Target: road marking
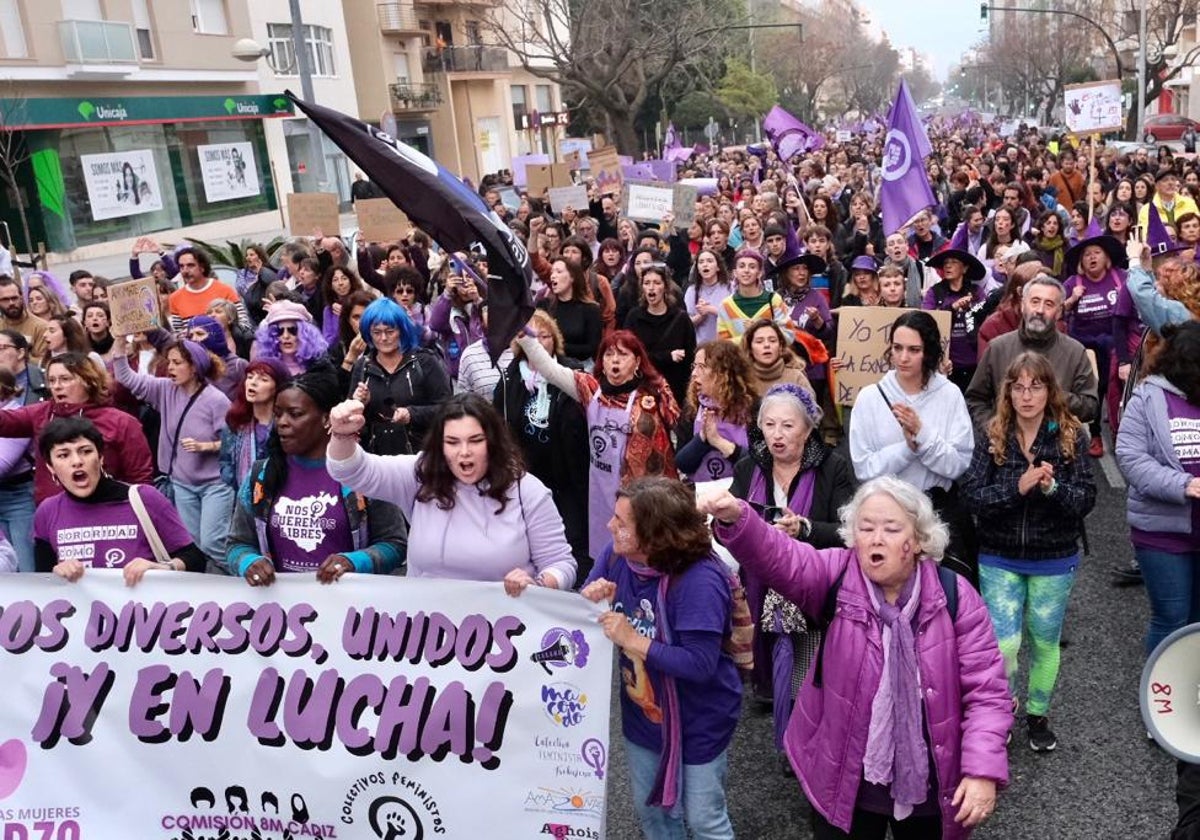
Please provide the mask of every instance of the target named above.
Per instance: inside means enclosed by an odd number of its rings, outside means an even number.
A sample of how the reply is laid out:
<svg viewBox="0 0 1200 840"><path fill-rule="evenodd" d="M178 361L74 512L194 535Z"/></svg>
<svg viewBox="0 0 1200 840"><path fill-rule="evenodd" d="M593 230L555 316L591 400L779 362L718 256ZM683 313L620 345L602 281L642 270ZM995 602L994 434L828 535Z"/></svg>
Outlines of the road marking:
<svg viewBox="0 0 1200 840"><path fill-rule="evenodd" d="M1114 459L1107 450L1098 460L1102 470L1108 482L1113 489L1125 489L1126 483Z"/></svg>

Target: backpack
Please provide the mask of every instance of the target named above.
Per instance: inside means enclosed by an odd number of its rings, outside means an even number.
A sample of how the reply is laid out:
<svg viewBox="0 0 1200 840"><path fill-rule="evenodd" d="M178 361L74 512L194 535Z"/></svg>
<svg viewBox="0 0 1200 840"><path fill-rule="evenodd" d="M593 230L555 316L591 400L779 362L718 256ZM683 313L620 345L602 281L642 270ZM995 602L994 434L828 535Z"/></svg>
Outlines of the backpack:
<svg viewBox="0 0 1200 840"><path fill-rule="evenodd" d="M822 634L813 664L813 685L817 688L822 688L823 663L826 633L836 614L837 597L849 564L839 574L828 591L822 606L822 612L814 628L820 630ZM958 574L951 569L939 563L937 567L939 581L947 599L946 608L953 622L957 619L958 609Z"/></svg>

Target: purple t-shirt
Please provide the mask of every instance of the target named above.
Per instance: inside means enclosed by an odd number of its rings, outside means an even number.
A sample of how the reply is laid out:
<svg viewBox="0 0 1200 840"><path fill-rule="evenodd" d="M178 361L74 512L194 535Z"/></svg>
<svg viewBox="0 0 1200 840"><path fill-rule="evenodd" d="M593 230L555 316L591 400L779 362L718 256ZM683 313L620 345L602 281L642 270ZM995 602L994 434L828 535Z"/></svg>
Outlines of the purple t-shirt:
<svg viewBox="0 0 1200 840"><path fill-rule="evenodd" d="M1082 285L1084 291L1071 314L1069 334L1087 346L1107 345L1112 336L1112 318L1115 312L1119 291L1124 284L1118 271L1109 270L1099 281L1086 280L1082 275L1071 276L1064 285L1066 296L1070 297L1076 287Z"/></svg>
<svg viewBox="0 0 1200 840"><path fill-rule="evenodd" d="M741 682L733 661L722 651L715 675L691 680L675 677L680 706L683 763L704 764L716 758L729 745L740 714ZM676 641L681 633L694 632L718 634L722 639L729 629L732 607L729 585L719 560L711 559L699 561L682 574L673 577L667 599L667 622ZM661 710L662 674L641 660L620 653L622 722L624 735L639 746L660 753L662 749ZM612 555L611 542L602 552L587 582L604 577L616 584L614 610L625 614L639 634L656 639L655 606L657 599L658 578L644 580L633 573L626 558Z"/></svg>
<svg viewBox="0 0 1200 840"><path fill-rule="evenodd" d="M328 475L324 460L312 460L289 456L287 478L270 513L268 521L268 538L275 568L285 572L314 572L329 555L346 553L353 550L353 539L342 498L342 486Z"/></svg>
<svg viewBox="0 0 1200 840"><path fill-rule="evenodd" d="M951 331L948 353L950 360L956 368L972 368L978 364L978 339L968 332L966 322L966 311L954 309L954 303L965 297L970 297L973 302L981 299L977 287L967 283L957 292L950 289L946 281L941 281L926 291L923 299L922 308L928 311L947 311L952 314Z"/></svg>
<svg viewBox="0 0 1200 840"><path fill-rule="evenodd" d="M79 501L69 493L63 492L46 500L37 508L34 519L34 537L50 543L59 561L74 560L96 568L122 568L135 559L155 560L153 550L128 500L108 502L91 502ZM193 542L174 507L153 486L139 485L139 492L157 532L169 554L176 552Z"/></svg>
<svg viewBox="0 0 1200 840"><path fill-rule="evenodd" d="M1118 344L1117 349L1118 358L1127 359L1132 359L1141 341L1141 336L1144 326L1130 292L1127 284L1121 284L1117 299L1113 312L1114 318L1125 320L1124 348ZM1114 334L1114 338L1118 340L1122 337Z"/></svg>
<svg viewBox="0 0 1200 840"><path fill-rule="evenodd" d="M1184 470L1195 476L1200 476L1200 406L1193 405L1181 396L1165 391L1170 436L1173 448ZM1137 546L1172 553L1187 553L1200 549L1200 500L1190 499L1192 514L1191 534L1150 532L1131 528L1131 541Z"/></svg>

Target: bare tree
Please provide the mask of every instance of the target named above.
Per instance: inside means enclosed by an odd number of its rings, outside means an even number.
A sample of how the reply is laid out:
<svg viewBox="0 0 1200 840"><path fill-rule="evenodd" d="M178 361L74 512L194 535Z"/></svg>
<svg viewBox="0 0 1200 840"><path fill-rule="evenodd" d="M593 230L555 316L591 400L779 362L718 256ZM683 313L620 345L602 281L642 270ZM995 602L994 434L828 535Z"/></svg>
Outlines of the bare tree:
<svg viewBox="0 0 1200 840"><path fill-rule="evenodd" d="M26 205L18 179L18 173L31 156L22 127L27 123L27 100L12 79L0 83L0 178L12 204L17 209L21 224L25 247L32 263L37 261L26 210ZM11 242L14 257L18 252L17 243Z"/></svg>
<svg viewBox="0 0 1200 840"><path fill-rule="evenodd" d="M1200 40L1193 35L1185 40L1185 29L1194 28L1200 9L1200 0L1146 0L1146 84L1144 104L1149 105L1157 99L1172 81L1179 77L1185 68L1200 60ZM1138 37L1138 0L1122 0L1125 37ZM1127 137L1133 138L1136 133L1136 109L1130 109L1127 124Z"/></svg>
<svg viewBox="0 0 1200 840"><path fill-rule="evenodd" d="M529 74L559 83L568 99L595 107L604 115L609 139L622 149L630 152L639 146L634 120L649 95L674 71L704 57L725 37L724 28L743 21L740 3L728 0L522 0L501 5L488 13L484 24L495 42L511 51Z"/></svg>
<svg viewBox="0 0 1200 840"><path fill-rule="evenodd" d="M770 56L769 72L775 77L781 105L804 122L815 123L820 121L822 108L830 94L835 80L847 68L857 62L846 42L846 23L828 12L814 14L805 20L803 44L800 49L796 48L795 36L765 32L757 42L760 55Z"/></svg>

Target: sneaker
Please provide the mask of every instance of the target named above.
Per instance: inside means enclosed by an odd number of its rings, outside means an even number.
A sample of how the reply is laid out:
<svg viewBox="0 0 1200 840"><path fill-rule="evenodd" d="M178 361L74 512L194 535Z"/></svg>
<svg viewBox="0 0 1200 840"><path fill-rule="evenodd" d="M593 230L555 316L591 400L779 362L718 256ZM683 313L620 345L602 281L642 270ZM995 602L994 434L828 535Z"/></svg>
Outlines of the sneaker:
<svg viewBox="0 0 1200 840"><path fill-rule="evenodd" d="M1096 458L1103 456L1104 452L1104 445L1102 437L1098 436L1091 437L1088 452L1091 457Z"/></svg>
<svg viewBox="0 0 1200 840"><path fill-rule="evenodd" d="M1044 752L1053 751L1057 745L1057 739L1053 732L1049 729L1047 716L1026 715L1026 724L1029 737L1029 743L1032 750L1036 752Z"/></svg>
<svg viewBox="0 0 1200 840"><path fill-rule="evenodd" d="M1122 565L1113 568L1111 580L1113 586L1118 587L1126 587L1142 585L1144 581L1140 569L1136 566L1126 565Z"/></svg>

